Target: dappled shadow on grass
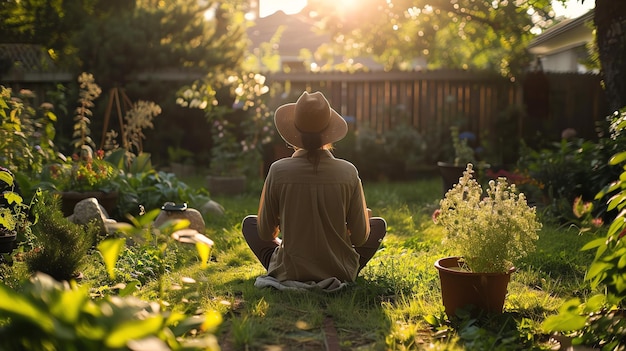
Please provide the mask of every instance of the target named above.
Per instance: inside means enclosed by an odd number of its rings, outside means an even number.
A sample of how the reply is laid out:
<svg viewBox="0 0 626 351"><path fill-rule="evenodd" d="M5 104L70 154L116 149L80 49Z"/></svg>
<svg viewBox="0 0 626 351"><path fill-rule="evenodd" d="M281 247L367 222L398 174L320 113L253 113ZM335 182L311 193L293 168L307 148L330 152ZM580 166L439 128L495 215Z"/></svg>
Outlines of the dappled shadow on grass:
<svg viewBox="0 0 626 351"><path fill-rule="evenodd" d="M224 285L225 289L232 291L232 295L241 301L226 314L221 333L221 341L233 349L266 349L273 347L282 350L324 350L326 343L330 342L330 332L334 330L337 335L336 343L349 349L365 345L381 344L381 335L385 335L389 329L390 323L381 306L381 299L368 287L369 283L361 279L336 293L326 293L319 291L282 291L271 288L257 288L253 286L255 277L244 280L236 280Z"/></svg>

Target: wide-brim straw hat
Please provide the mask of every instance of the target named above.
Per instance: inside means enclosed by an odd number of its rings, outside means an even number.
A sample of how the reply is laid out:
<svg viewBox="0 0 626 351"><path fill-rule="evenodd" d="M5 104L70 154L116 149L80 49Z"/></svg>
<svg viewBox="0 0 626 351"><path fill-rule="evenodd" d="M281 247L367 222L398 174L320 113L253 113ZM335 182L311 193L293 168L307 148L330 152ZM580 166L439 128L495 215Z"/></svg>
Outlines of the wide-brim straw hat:
<svg viewBox="0 0 626 351"><path fill-rule="evenodd" d="M334 110L330 106L327 100L321 92L309 93L305 91L298 99L296 103L291 103L285 104L277 108L275 112L274 121L277 129L282 138L289 144L299 148L303 148L302 137L302 133L312 133L319 134L321 139L321 145L324 145L336 142L344 138L348 129L347 124L343 118Z"/></svg>

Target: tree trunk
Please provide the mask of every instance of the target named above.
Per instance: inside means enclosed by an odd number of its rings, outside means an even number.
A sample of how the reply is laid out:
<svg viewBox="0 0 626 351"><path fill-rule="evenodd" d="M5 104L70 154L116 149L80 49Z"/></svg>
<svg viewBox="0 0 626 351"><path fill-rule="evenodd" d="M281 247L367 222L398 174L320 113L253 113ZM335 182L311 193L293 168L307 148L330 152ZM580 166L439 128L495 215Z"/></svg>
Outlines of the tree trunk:
<svg viewBox="0 0 626 351"><path fill-rule="evenodd" d="M622 0L596 0L594 16L598 49L609 107L612 112L626 106L626 1Z"/></svg>

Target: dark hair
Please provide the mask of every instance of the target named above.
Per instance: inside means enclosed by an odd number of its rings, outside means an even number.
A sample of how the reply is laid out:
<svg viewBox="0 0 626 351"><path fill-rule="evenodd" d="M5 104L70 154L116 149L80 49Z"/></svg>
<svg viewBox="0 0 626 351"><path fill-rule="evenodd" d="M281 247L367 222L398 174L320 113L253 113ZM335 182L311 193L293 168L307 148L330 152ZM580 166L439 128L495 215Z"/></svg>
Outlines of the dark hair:
<svg viewBox="0 0 626 351"><path fill-rule="evenodd" d="M322 144L321 137L319 133L310 133L302 132L301 134L303 147L307 152L307 160L312 163L314 168L314 172L317 173L317 169L319 164L320 159L320 155Z"/></svg>

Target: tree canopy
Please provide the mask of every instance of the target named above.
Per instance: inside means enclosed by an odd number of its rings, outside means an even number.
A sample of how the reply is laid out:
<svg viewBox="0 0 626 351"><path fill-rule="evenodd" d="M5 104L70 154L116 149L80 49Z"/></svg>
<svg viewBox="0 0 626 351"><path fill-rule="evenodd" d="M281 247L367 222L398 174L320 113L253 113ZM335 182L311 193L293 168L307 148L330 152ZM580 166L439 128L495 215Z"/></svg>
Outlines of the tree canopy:
<svg viewBox="0 0 626 351"><path fill-rule="evenodd" d="M0 24L0 42L13 43L39 44L49 51L58 65L70 69L74 72L89 71L101 80L101 85L107 86L108 82L102 82L105 77L112 84L123 85L127 80L136 78L137 73L167 69L188 70L195 69L199 72L234 69L243 61L245 47L245 23L244 16L246 1L241 0L221 1L176 0L170 1L141 0L5 0L0 2L0 15L4 19Z"/></svg>
<svg viewBox="0 0 626 351"><path fill-rule="evenodd" d="M77 47L82 69L121 85L130 80L135 80L138 73L173 71L193 71L200 76L204 73L237 69L244 57L245 43L244 37L245 33L243 15L236 3L199 2L194 0L160 1L140 0L133 11L124 11L103 21L89 21L77 35L74 44ZM210 20L206 17L207 10L214 14Z"/></svg>
<svg viewBox="0 0 626 351"><path fill-rule="evenodd" d="M88 21L95 19L104 19L118 12L131 11L135 8L134 1L120 0L4 0L0 2L0 15L3 19L0 23L0 41L4 43L36 44L41 45L53 52L56 59L65 53L72 55L72 51L66 52L72 40L72 36L83 28Z"/></svg>
<svg viewBox="0 0 626 351"><path fill-rule="evenodd" d="M526 46L534 36L531 30L535 28L543 28L552 23L554 15L549 0L523 1L495 0L442 0L438 1L416 0L364 0L353 2L351 7L341 6L342 2L327 0L310 0L306 10L322 29L330 33L337 47L352 56L364 55L376 57L388 69L452 68L467 69L484 69L498 72L508 76L520 71L527 65L529 58L526 52ZM416 67L415 58L424 58L428 67Z"/></svg>
<svg viewBox="0 0 626 351"><path fill-rule="evenodd" d="M494 71L506 76L513 77L527 70L530 58L526 49L531 39L537 34L554 23L554 13L550 0L517 1L505 0L363 0L357 1L309 0L305 11L323 31L332 34L334 48L348 56L371 56L383 63L386 69L421 69L428 68L477 69ZM610 107L615 110L626 105L626 38L623 34L626 30L626 1L604 0L595 0L595 14L594 19L598 52ZM415 58L423 58L427 64L424 68L416 64ZM593 0L577 0L582 3Z"/></svg>

